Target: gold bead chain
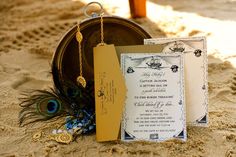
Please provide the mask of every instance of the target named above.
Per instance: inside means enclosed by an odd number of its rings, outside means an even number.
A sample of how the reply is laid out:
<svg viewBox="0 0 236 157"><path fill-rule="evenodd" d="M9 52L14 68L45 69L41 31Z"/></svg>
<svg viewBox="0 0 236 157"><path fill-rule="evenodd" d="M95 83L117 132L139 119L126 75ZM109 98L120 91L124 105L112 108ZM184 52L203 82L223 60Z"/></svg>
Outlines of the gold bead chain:
<svg viewBox="0 0 236 157"><path fill-rule="evenodd" d="M77 28L76 39L78 42L79 56L80 70L80 74L77 78L77 83L81 85L85 88L86 86L86 81L84 77L83 76L83 70L82 55L82 50L81 45L83 38L82 33L80 31L80 27L78 23Z"/></svg>
<svg viewBox="0 0 236 157"><path fill-rule="evenodd" d="M77 33L81 34L81 35L78 36L81 37L81 41L79 38L79 42L77 38L79 51L80 53L79 52L79 57L80 69L80 76L84 75L83 74L83 70L82 59L82 55L81 51L82 52L81 48L82 36L82 34L80 32L80 28L78 24L77 30L78 32Z"/></svg>
<svg viewBox="0 0 236 157"><path fill-rule="evenodd" d="M103 26L104 28L103 23L103 14L105 13L101 13L100 18L101 16L100 22L101 22L100 26L101 24L101 45L105 45L104 40L104 35Z"/></svg>

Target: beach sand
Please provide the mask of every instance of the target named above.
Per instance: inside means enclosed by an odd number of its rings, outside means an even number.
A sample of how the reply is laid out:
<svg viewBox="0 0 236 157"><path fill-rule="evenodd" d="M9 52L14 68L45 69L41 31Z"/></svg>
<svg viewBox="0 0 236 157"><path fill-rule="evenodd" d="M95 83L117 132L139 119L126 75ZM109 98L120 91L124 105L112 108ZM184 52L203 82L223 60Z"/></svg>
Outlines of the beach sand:
<svg viewBox="0 0 236 157"><path fill-rule="evenodd" d="M187 142L182 142L174 140L160 143L137 142L133 143L111 142L97 143L95 139L95 135L81 136L75 141L68 145L61 144L48 140L46 136L57 124L57 122L40 122L31 127L19 127L18 120L18 114L20 110L18 98L23 91L30 89L47 89L53 86L52 76L50 75L51 59L59 41L65 32L69 30L78 20L85 19L82 7L89 1L53 0L0 0L0 48L0 157L35 157L42 156L47 157L74 156L91 157L95 156L106 157L112 156L133 157L145 156L178 157L236 157L236 55L235 38L236 34L236 0L214 0L210 1L196 0L156 0L148 1L148 17L134 20L145 28L154 37L171 37L194 36L202 35L207 36L208 42L208 52L209 112L209 127L192 127L188 126L188 138ZM122 0L117 2L102 1L108 14L118 15L124 17L129 17L127 1ZM37 132L42 136L37 140L33 140L32 136ZM118 5L118 3L124 3L124 5Z"/></svg>

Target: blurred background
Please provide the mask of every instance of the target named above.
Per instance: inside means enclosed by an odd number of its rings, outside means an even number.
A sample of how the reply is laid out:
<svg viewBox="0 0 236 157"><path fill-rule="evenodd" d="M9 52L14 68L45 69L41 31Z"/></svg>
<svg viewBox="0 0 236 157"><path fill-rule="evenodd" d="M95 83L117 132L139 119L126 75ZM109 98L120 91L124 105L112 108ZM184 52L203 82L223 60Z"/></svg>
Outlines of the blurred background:
<svg viewBox="0 0 236 157"><path fill-rule="evenodd" d="M234 37L236 34L236 0L212 0L208 1L202 0L146 0L146 18L134 19L133 20L142 25L154 37L169 36L167 37L176 36L208 36L208 53L213 54L230 61L235 65L236 61L234 55L236 48L234 45ZM49 24L56 24L56 26L52 26L54 30L59 29L57 25L63 21L68 23L68 26L62 26L66 29L69 29L74 22L87 18L83 16L82 7L86 4L93 1L91 0L39 0L35 1L27 0L10 0L12 1L2 0L0 3L1 22L0 29L0 38L6 34L6 29L9 36L12 33L16 32L15 28L21 31L29 27L32 29L37 26ZM106 11L106 14L120 16L126 18L131 18L129 1L133 1L133 3L145 4L145 0L121 0L117 1L105 0L98 0L103 6ZM10 46L4 42L0 45L0 49L5 49Z"/></svg>

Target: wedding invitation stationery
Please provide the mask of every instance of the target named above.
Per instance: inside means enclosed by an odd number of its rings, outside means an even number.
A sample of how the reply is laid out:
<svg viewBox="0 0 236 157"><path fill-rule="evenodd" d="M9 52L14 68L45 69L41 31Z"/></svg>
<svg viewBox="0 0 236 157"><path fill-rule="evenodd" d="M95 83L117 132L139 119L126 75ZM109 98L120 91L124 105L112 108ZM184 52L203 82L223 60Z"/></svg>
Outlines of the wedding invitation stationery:
<svg viewBox="0 0 236 157"><path fill-rule="evenodd" d="M185 66L185 83L186 103L187 123L192 125L201 126L207 126L208 122L208 92L207 69L207 54L206 41L205 37L193 37L189 38L168 38L146 39L144 44L154 45L158 45L163 47L162 53L171 54L180 53L184 54Z"/></svg>
<svg viewBox="0 0 236 157"><path fill-rule="evenodd" d="M184 79L183 58L182 54L171 54L149 53L129 53L123 52L121 56L120 62L127 90L125 105L123 113L123 118L121 128L121 139L125 141L147 140L148 141L162 141L177 138L185 141L187 137L186 136L185 104L184 87Z"/></svg>
<svg viewBox="0 0 236 157"><path fill-rule="evenodd" d="M95 90L95 99L96 121L96 140L99 142L110 141L119 139L120 127L120 121L122 117L122 112L125 100L126 94L126 90L125 83L120 67L118 59L114 45L104 45L102 46L98 46L94 47L94 68Z"/></svg>

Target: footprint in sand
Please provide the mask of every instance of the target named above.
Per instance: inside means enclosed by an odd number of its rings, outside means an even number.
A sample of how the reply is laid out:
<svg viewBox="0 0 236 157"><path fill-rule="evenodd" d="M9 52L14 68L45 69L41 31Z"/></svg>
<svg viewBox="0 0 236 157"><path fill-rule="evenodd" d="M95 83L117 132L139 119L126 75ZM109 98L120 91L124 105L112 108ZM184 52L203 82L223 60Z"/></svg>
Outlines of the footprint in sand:
<svg viewBox="0 0 236 157"><path fill-rule="evenodd" d="M48 24L49 25L38 26L30 30L25 31L18 33L14 38L13 36L10 42L8 41L1 43L3 44L3 48L2 48L5 52L9 52L11 50L21 50L34 48L36 49L39 47L45 46L45 44L48 48L48 45L53 45L53 48L55 48L55 46L66 31L67 31L75 25L76 23L72 21L62 21L64 22L59 22Z"/></svg>
<svg viewBox="0 0 236 157"><path fill-rule="evenodd" d="M4 82L0 84L0 86L9 86L16 90L23 91L31 90L36 89L41 89L46 88L46 87L51 85L51 81L41 80L36 79L28 76L21 76L19 77L11 78L7 81Z"/></svg>
<svg viewBox="0 0 236 157"><path fill-rule="evenodd" d="M236 147L232 147L232 148L226 151L225 157L236 157Z"/></svg>
<svg viewBox="0 0 236 157"><path fill-rule="evenodd" d="M24 91L22 90L35 89L41 89L45 86L47 85L51 85L51 77L49 72L47 71L49 70L40 70L32 76L29 71L23 70L21 68L17 67L9 67L9 65L7 66L1 66L2 68L2 73L6 75L7 74L9 75L10 73L10 77L5 81L0 83L0 87L10 87L17 90ZM12 75L13 74L15 75Z"/></svg>
<svg viewBox="0 0 236 157"><path fill-rule="evenodd" d="M236 73L235 73L232 79L232 83L230 87L232 91L231 93L234 95L236 95Z"/></svg>

